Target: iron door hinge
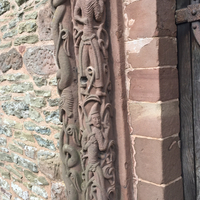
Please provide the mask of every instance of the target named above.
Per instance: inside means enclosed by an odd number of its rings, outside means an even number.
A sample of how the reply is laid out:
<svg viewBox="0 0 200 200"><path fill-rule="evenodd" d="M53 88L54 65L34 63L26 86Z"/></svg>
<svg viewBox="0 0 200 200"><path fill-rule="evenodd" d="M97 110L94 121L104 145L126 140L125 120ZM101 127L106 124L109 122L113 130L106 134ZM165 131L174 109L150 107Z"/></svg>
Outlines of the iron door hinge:
<svg viewBox="0 0 200 200"><path fill-rule="evenodd" d="M177 26L178 24L187 23L191 23L192 30L194 34L194 36L200 46L200 2L199 2L200 0L192 0L191 3L191 5L188 5L187 8L183 8L183 9L176 10L176 14L175 16Z"/></svg>

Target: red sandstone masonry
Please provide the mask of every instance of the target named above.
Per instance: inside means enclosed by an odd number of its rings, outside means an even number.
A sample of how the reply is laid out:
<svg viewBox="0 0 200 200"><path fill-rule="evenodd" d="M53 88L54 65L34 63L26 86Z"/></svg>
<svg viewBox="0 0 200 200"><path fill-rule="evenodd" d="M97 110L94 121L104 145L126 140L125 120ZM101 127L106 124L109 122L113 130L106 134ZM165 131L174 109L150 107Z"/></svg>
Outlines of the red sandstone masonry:
<svg viewBox="0 0 200 200"><path fill-rule="evenodd" d="M181 170L181 166L179 140L178 134L180 129L178 96L178 75L176 67L177 63L177 51L176 28L174 15L176 4L175 0L144 0L132 1L127 0L124 4L124 11L126 22L125 36L127 47L127 87L129 95L129 123L133 141L135 155L133 157L135 169L133 169L134 173L134 186L135 200L183 200Z"/></svg>

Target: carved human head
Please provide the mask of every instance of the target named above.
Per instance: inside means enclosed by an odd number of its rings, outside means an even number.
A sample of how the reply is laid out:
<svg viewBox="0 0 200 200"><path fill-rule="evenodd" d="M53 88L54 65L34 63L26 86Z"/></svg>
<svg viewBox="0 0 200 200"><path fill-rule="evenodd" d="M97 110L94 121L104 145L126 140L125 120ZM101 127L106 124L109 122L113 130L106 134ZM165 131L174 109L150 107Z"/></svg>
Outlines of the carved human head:
<svg viewBox="0 0 200 200"><path fill-rule="evenodd" d="M101 126L101 119L99 109L99 103L97 102L98 103L94 103L94 104L91 108L89 115L89 118L92 126L93 125L95 127L100 128Z"/></svg>

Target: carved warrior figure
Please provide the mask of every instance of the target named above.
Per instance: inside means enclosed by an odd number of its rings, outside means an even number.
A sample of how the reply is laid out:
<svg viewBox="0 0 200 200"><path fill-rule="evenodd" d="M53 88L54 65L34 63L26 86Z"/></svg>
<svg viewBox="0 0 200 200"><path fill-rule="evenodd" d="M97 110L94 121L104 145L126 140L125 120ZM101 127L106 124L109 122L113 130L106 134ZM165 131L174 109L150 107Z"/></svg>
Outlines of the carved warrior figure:
<svg viewBox="0 0 200 200"><path fill-rule="evenodd" d="M59 69L57 74L58 86L58 91L60 95L60 119L63 123L63 127L60 137L60 152L63 168L62 172L66 187L67 200L102 200L115 199L115 172L114 168L115 154L115 144L113 138L111 120L112 112L109 95L111 90L110 85L110 73L108 65L108 55L107 51L109 43L107 33L104 27L106 16L105 4L107 0L52 0L52 5L54 9L53 30L53 35L55 46L55 52L57 63ZM76 73L75 66L79 74L76 77Z"/></svg>

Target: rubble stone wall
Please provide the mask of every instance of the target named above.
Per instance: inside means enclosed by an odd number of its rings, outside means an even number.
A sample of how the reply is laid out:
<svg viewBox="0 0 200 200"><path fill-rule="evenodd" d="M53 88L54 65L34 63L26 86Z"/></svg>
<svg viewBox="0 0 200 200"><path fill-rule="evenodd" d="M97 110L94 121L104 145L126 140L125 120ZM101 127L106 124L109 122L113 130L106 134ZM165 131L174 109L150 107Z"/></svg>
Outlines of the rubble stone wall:
<svg viewBox="0 0 200 200"><path fill-rule="evenodd" d="M62 126L59 120L59 113L58 108L59 98L57 91L56 73L57 69L54 58L54 48L51 33L52 12L48 0L0 0L0 200L21 200L38 200L47 199L58 200L65 199L64 184L61 179L60 170L59 149L59 133Z"/></svg>

